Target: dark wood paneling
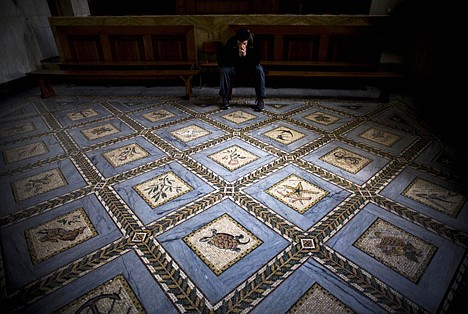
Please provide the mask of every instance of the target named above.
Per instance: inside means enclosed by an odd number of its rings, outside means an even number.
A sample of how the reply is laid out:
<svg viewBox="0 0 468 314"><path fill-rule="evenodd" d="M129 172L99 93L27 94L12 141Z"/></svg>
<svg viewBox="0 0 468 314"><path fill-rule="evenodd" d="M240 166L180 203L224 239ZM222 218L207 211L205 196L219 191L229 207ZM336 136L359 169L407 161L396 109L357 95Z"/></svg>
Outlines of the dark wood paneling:
<svg viewBox="0 0 468 314"><path fill-rule="evenodd" d="M283 55L282 60L299 61L318 61L318 56L320 37L319 35L312 36L304 35L285 35L283 38Z"/></svg>
<svg viewBox="0 0 468 314"><path fill-rule="evenodd" d="M100 40L100 36L96 35L82 35L84 36L76 35L68 36L68 47L71 54L71 60L75 61L79 60L88 61L100 61L104 60L103 52L102 47Z"/></svg>
<svg viewBox="0 0 468 314"><path fill-rule="evenodd" d="M197 63L197 53L193 25L152 25L148 26L130 25L116 25L96 26L85 25L81 26L56 26L55 35L62 63L75 63L83 61L109 62L113 61L124 62L180 61L193 62L194 68Z"/></svg>
<svg viewBox="0 0 468 314"><path fill-rule="evenodd" d="M143 37L134 35L130 36L120 35L113 35L109 37L110 46L111 48L112 60L119 61L146 61L145 53L144 48Z"/></svg>
<svg viewBox="0 0 468 314"><path fill-rule="evenodd" d="M187 60L187 49L186 44L185 37L175 36L153 36L153 41L154 60Z"/></svg>

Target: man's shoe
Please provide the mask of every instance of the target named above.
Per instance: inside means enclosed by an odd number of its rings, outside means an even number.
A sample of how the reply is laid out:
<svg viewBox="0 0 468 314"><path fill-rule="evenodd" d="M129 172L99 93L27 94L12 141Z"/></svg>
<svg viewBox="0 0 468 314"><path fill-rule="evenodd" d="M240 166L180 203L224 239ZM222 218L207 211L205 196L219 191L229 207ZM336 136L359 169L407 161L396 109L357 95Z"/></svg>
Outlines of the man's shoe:
<svg viewBox="0 0 468 314"><path fill-rule="evenodd" d="M222 105L221 103L220 109L223 110L227 110L229 107L229 100L227 98L223 98Z"/></svg>
<svg viewBox="0 0 468 314"><path fill-rule="evenodd" d="M264 110L265 105L264 104L264 100L262 99L257 99L255 110L255 111L259 112Z"/></svg>

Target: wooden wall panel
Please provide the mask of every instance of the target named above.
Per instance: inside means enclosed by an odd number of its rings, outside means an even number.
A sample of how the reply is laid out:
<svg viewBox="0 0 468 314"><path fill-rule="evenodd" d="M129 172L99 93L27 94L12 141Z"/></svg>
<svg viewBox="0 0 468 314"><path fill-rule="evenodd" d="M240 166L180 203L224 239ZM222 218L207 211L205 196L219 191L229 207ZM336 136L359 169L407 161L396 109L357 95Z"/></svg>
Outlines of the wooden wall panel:
<svg viewBox="0 0 468 314"><path fill-rule="evenodd" d="M175 36L153 36L152 42L153 44L153 56L154 60L171 60L178 61L187 60L187 48L185 42L185 37Z"/></svg>
<svg viewBox="0 0 468 314"><path fill-rule="evenodd" d="M260 48L261 55L261 59L264 60L273 60L274 58L274 35L265 35L259 34L261 35L256 35L254 39L258 44Z"/></svg>
<svg viewBox="0 0 468 314"><path fill-rule="evenodd" d="M86 61L100 61L104 60L101 42L100 41L100 37L97 35L72 35L67 37L69 45L70 57L71 58L65 61L79 61L77 60Z"/></svg>
<svg viewBox="0 0 468 314"><path fill-rule="evenodd" d="M380 58L380 52L376 48L377 46L372 36L365 34L360 34L352 35L346 34L348 35L330 35L328 43L327 61L348 62L369 62L371 61L378 62Z"/></svg>
<svg viewBox="0 0 468 314"><path fill-rule="evenodd" d="M213 0L196 0L196 6L197 14L250 14L250 0L225 1Z"/></svg>
<svg viewBox="0 0 468 314"><path fill-rule="evenodd" d="M112 60L115 61L146 61L146 58L144 49L143 36L138 36L113 35L109 36L109 40L111 48Z"/></svg>
<svg viewBox="0 0 468 314"><path fill-rule="evenodd" d="M317 61L319 48L320 36L296 35L285 35L283 38L283 55L282 60L295 61Z"/></svg>

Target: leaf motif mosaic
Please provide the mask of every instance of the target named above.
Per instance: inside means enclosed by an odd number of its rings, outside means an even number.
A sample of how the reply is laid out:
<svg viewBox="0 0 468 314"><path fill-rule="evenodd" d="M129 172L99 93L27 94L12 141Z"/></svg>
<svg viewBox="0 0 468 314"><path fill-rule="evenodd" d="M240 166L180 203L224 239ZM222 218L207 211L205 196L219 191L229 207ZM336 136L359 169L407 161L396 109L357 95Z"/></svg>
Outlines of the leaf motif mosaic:
<svg viewBox="0 0 468 314"><path fill-rule="evenodd" d="M371 162L370 159L362 155L360 155L344 148L339 147L326 154L319 158L332 165L340 168L351 173L356 174Z"/></svg>
<svg viewBox="0 0 468 314"><path fill-rule="evenodd" d="M128 145L103 153L103 155L108 162L114 167L118 167L146 157L150 155L146 150L136 143L133 143Z"/></svg>
<svg viewBox="0 0 468 314"><path fill-rule="evenodd" d="M452 217L456 217L464 203L466 202L467 198L459 193L450 190L432 182L423 179L418 177L414 179L406 189L401 194L412 199L420 203Z"/></svg>
<svg viewBox="0 0 468 314"><path fill-rule="evenodd" d="M229 170L233 171L242 167L258 159L258 156L236 145L234 145L215 153L208 156L210 158L224 167Z"/></svg>
<svg viewBox="0 0 468 314"><path fill-rule="evenodd" d="M176 115L169 111L164 109L159 109L161 110L154 111L147 113L143 114L142 116L149 121L154 123L168 118L173 117Z"/></svg>
<svg viewBox="0 0 468 314"><path fill-rule="evenodd" d="M164 204L193 190L191 186L178 176L174 172L170 171L146 181L133 187L135 190L153 209Z"/></svg>
<svg viewBox="0 0 468 314"><path fill-rule="evenodd" d="M400 137L396 135L386 131L380 129L374 128L369 128L369 129L358 135L363 138L388 147L392 147L396 142L400 140Z"/></svg>
<svg viewBox="0 0 468 314"><path fill-rule="evenodd" d="M11 163L27 159L33 157L42 155L48 153L49 151L46 145L43 141L39 141L41 142L32 143L22 146L13 148L5 151L4 154L6 163Z"/></svg>

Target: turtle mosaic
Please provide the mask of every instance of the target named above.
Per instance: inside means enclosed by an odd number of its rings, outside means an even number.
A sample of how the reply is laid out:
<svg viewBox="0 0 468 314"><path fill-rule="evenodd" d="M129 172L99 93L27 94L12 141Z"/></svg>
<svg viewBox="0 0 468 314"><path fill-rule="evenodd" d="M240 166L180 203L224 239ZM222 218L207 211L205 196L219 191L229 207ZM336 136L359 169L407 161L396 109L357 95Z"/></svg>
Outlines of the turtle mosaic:
<svg viewBox="0 0 468 314"><path fill-rule="evenodd" d="M198 242L206 242L209 244L221 249L230 250L237 252L241 251L240 250L239 245L243 245L249 243L250 239L245 242L240 242L245 236L241 234L236 236L226 233L220 233L215 229L211 229L213 235L200 238Z"/></svg>

